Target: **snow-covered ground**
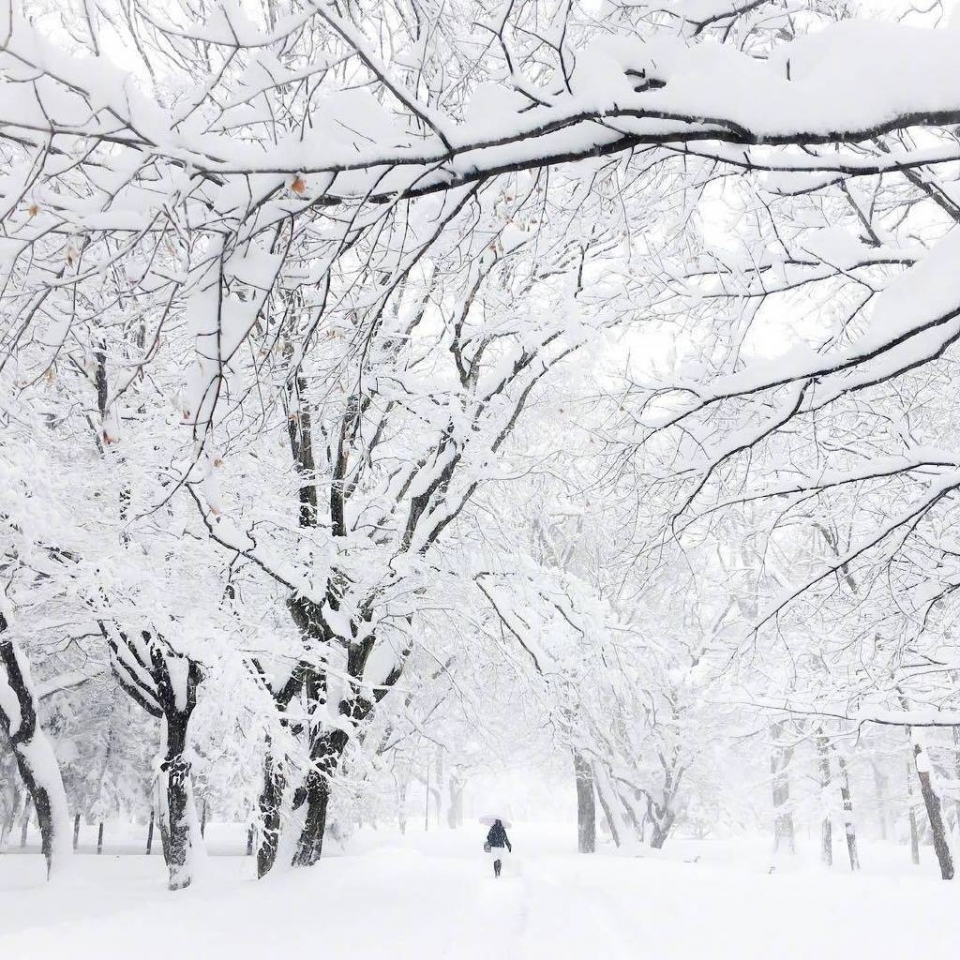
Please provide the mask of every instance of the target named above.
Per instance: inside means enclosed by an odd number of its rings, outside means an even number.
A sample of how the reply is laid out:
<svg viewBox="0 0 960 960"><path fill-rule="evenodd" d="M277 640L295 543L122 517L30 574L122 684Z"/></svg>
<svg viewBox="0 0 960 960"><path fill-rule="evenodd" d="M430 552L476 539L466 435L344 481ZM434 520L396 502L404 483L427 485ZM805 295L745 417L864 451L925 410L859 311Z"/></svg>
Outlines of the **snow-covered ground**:
<svg viewBox="0 0 960 960"><path fill-rule="evenodd" d="M39 856L0 855L0 956L5 960L109 960L113 958L261 960L301 956L374 960L570 960L595 957L601 960L831 960L837 958L953 960L960 951L960 916L955 885L937 880L932 863L913 869L904 847L867 847L865 873L854 878L839 868L830 875L811 864L770 874L763 844L679 842L659 857L579 856L573 851L570 827L516 824L511 833L518 852L498 882L481 852L482 828L398 835L366 831L357 836L346 853L325 858L316 868L254 883L250 857L211 857L203 882L176 895L165 892L162 860L155 856L79 856L69 876L46 886Z"/></svg>

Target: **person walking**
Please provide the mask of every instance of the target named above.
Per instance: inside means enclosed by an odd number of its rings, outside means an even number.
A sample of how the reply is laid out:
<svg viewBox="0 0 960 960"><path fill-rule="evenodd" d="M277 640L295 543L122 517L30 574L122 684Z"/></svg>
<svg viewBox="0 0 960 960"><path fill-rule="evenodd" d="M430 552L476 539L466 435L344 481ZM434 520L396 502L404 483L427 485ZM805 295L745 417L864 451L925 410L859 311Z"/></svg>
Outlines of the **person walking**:
<svg viewBox="0 0 960 960"><path fill-rule="evenodd" d="M496 878L501 876L502 862L505 856L504 848L512 854L512 846L501 819L495 819L488 832L484 848L493 858L494 872Z"/></svg>

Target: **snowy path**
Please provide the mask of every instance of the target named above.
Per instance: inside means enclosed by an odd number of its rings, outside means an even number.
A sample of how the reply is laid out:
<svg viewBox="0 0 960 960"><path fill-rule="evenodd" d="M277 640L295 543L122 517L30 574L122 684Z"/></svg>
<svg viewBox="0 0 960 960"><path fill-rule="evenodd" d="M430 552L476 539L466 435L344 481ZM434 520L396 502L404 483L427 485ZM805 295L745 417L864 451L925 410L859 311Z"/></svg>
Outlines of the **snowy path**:
<svg viewBox="0 0 960 960"><path fill-rule="evenodd" d="M250 861L242 858L214 858L205 882L178 895L166 894L159 858L79 857L74 875L51 887L42 884L40 857L0 856L0 957L4 960L168 960L263 960L274 957L311 956L331 960L357 956L369 960L617 960L814 960L866 956L873 960L952 960L960 954L960 912L955 909L956 887L904 868L904 876L825 875L819 872L769 875L751 863L740 866L571 854L564 834L528 828L512 838L523 854L513 858L500 881L492 877L475 835L442 831L403 839L369 836L357 844L358 855L328 858L314 870L256 883L249 879Z"/></svg>

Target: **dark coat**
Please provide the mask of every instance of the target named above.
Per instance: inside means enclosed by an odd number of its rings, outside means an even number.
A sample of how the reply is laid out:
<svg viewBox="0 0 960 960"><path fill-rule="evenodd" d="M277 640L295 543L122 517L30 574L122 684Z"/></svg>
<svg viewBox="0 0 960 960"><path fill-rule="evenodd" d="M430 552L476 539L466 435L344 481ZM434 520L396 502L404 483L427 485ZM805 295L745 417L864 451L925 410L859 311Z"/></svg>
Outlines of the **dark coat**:
<svg viewBox="0 0 960 960"><path fill-rule="evenodd" d="M492 848L501 848L505 847L512 853L512 846L509 840L504 827L500 820L496 820L489 830L486 841Z"/></svg>

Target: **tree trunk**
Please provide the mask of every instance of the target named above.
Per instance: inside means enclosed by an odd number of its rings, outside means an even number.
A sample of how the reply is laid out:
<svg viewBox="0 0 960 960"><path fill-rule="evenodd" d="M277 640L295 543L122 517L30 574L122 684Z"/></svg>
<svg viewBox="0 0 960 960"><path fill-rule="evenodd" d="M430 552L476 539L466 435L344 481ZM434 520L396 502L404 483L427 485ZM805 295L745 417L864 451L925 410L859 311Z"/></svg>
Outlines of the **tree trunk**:
<svg viewBox="0 0 960 960"><path fill-rule="evenodd" d="M190 866L190 849L191 843L188 806L189 800L188 788L189 764L183 756L186 737L186 726L164 716L162 722L165 732L160 771L160 809L161 829L165 836L164 851L169 874L169 890L185 889L192 880Z"/></svg>
<svg viewBox="0 0 960 960"><path fill-rule="evenodd" d="M11 775L3 786L4 791L3 804L0 808L4 813L0 821L0 853L4 848L8 837L13 829L20 806L20 791L10 770Z"/></svg>
<svg viewBox="0 0 960 960"><path fill-rule="evenodd" d="M877 763L873 760L872 767L881 837L884 842L888 839L887 804L886 790L887 784L887 780Z"/></svg>
<svg viewBox="0 0 960 960"><path fill-rule="evenodd" d="M771 731L774 747L771 757L772 788L774 812L774 849L776 853L784 849L791 855L795 854L795 830L791 811L789 807L790 797L790 784L788 768L793 754L793 747L779 743L784 725L782 721L772 724Z"/></svg>
<svg viewBox="0 0 960 960"><path fill-rule="evenodd" d="M929 756L914 732L914 754L917 773L930 825L934 847L943 880L951 880L954 876L954 865L946 834L940 799L934 791L931 781L931 766Z"/></svg>
<svg viewBox="0 0 960 960"><path fill-rule="evenodd" d="M435 816L436 824L439 828L442 812L442 807L444 775L444 753L442 745L438 745L436 762L435 775L436 788L434 792L435 796Z"/></svg>
<svg viewBox="0 0 960 960"><path fill-rule="evenodd" d="M594 779L598 798L615 845L619 848L627 843L627 829L619 812L618 806L620 799L610 783L605 771L599 765L594 765Z"/></svg>
<svg viewBox="0 0 960 960"><path fill-rule="evenodd" d="M401 835L405 836L407 825L407 808L406 803L408 780L404 777L398 777L397 782L397 810L398 824Z"/></svg>
<svg viewBox="0 0 960 960"><path fill-rule="evenodd" d="M907 779L908 807L910 831L911 859L914 865L920 865L920 845L919 826L914 798L913 779L912 773L913 765L908 760L906 769Z"/></svg>
<svg viewBox="0 0 960 960"><path fill-rule="evenodd" d="M190 764L187 758L189 722L197 703L198 688L204 677L199 662L175 651L161 635L145 630L130 634L106 621L100 621L100 628L111 649L114 673L123 689L141 708L160 721L160 751L157 781L158 799L157 815L165 861L169 870L169 890L183 889L191 883L197 859L203 851L190 780Z"/></svg>
<svg viewBox="0 0 960 960"><path fill-rule="evenodd" d="M574 749L573 758L577 797L578 821L578 853L594 853L596 848L596 812L593 770L590 763L578 752Z"/></svg>
<svg viewBox="0 0 960 960"><path fill-rule="evenodd" d="M305 807L304 821L292 861L294 866L310 866L316 863L321 855L327 820L327 813L330 796L330 778L337 769L348 741L348 734L340 728L318 735L311 753L314 768L308 775L303 785L297 790L294 800L294 810Z"/></svg>
<svg viewBox="0 0 960 960"><path fill-rule="evenodd" d="M660 821L653 820L653 828L650 841L651 848L661 850L669 834L675 819L675 815L672 811L668 811Z"/></svg>
<svg viewBox="0 0 960 960"><path fill-rule="evenodd" d="M424 831L427 832L429 828L429 819L430 797L431 788L430 783L430 766L428 761L426 769L426 774L424 782L425 795L424 806Z"/></svg>
<svg viewBox="0 0 960 960"><path fill-rule="evenodd" d="M463 825L463 800L465 783L461 773L456 769L450 774L449 787L448 825L452 830Z"/></svg>
<svg viewBox="0 0 960 960"><path fill-rule="evenodd" d="M0 727L8 738L22 779L36 810L41 837L41 848L46 861L48 878L72 853L68 804L58 763L51 745L38 721L38 704L26 660L12 640L0 640ZM0 635L7 628L6 618L0 613Z"/></svg>
<svg viewBox="0 0 960 960"><path fill-rule="evenodd" d="M155 825L155 810L151 808L150 820L149 820L145 855L150 856L152 852L152 848Z"/></svg>
<svg viewBox="0 0 960 960"><path fill-rule="evenodd" d="M196 705L197 689L202 678L199 667L194 661L187 661L184 676L173 677L165 659L163 669L158 663L164 655L155 649L154 654L160 704L163 711L162 728L162 760L160 766L160 808L161 834L166 829L165 855L169 874L169 890L179 890L191 885L194 873L194 857L202 848L190 780L190 763L186 758L190 717ZM183 681L183 690L175 689Z"/></svg>
<svg viewBox="0 0 960 960"><path fill-rule="evenodd" d="M264 780L258 803L260 814L260 841L257 851L257 878L263 878L274 866L279 844L281 825L281 806L286 783L280 763L273 755L271 742L268 736L266 743L266 750L264 760Z"/></svg>
<svg viewBox="0 0 960 960"><path fill-rule="evenodd" d="M954 777L960 783L960 726L954 726L952 731L954 747ZM958 835L960 835L960 796L954 800L954 804L957 821L956 825Z"/></svg>
<svg viewBox="0 0 960 960"><path fill-rule="evenodd" d="M821 860L826 866L831 867L833 863L832 821L829 810L828 799L831 777L830 761L827 737L821 733L816 738L820 777L821 797L825 807L821 824Z"/></svg>
<svg viewBox="0 0 960 960"><path fill-rule="evenodd" d="M838 754L838 764L840 775L840 788L843 807L845 836L848 852L848 857L851 870L857 872L860 868L855 824L853 820L853 807L849 776L846 762L842 755Z"/></svg>

